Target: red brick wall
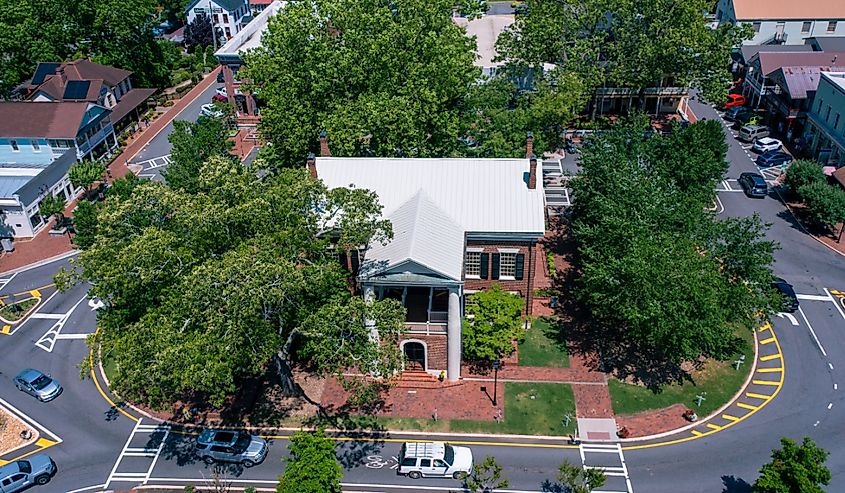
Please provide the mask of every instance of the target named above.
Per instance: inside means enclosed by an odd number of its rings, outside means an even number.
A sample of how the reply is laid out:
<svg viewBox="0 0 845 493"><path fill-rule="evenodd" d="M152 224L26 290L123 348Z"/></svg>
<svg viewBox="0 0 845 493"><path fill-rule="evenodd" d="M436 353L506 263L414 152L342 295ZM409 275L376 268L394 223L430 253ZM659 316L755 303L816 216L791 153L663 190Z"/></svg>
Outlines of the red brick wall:
<svg viewBox="0 0 845 493"><path fill-rule="evenodd" d="M429 335L421 334L407 333L401 341L410 340L415 340L422 341L426 344L427 350L427 364L429 370L447 370L447 338L446 334Z"/></svg>
<svg viewBox="0 0 845 493"><path fill-rule="evenodd" d="M465 279L464 287L468 290L483 290L495 283L501 284L503 290L518 292L523 298L527 298L526 314L530 315L533 298L534 271L538 258L536 254L536 248L531 248L528 243L495 243L468 241L467 248L483 248L483 253L498 253L498 249L503 248L518 249L520 254L525 254L524 274L522 280L510 280L492 279L492 258L488 266L487 279Z"/></svg>

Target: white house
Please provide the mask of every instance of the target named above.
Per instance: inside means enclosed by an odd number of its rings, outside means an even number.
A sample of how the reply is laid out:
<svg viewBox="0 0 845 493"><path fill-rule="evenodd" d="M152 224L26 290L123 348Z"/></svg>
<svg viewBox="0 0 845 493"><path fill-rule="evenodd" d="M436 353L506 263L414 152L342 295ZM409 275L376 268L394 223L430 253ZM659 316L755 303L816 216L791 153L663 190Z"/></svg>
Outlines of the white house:
<svg viewBox="0 0 845 493"><path fill-rule="evenodd" d="M193 0L188 6L186 10L187 22L192 23L198 15L209 15L214 26L220 29L227 40L236 35L247 22L252 19L249 4L246 0Z"/></svg>
<svg viewBox="0 0 845 493"><path fill-rule="evenodd" d="M845 36L845 4L840 0L807 0L803 1L787 0L719 0L716 13L717 23L750 24L754 32L754 37L744 44L804 44L806 38L828 36Z"/></svg>

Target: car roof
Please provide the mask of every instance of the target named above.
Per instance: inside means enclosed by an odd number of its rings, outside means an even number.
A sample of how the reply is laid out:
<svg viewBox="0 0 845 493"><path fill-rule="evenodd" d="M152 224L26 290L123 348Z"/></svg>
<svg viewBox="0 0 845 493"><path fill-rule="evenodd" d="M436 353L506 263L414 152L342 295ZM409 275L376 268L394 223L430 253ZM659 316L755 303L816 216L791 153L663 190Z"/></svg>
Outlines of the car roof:
<svg viewBox="0 0 845 493"><path fill-rule="evenodd" d="M779 150L769 150L762 154L761 157L765 158L769 158L776 157L783 155L789 155L784 152Z"/></svg>
<svg viewBox="0 0 845 493"><path fill-rule="evenodd" d="M236 442L240 432L233 430L211 429L204 429L197 438L197 442L206 443L231 444Z"/></svg>
<svg viewBox="0 0 845 493"><path fill-rule="evenodd" d="M29 368L25 369L18 373L17 378L20 378L28 382L34 380L44 374L38 370Z"/></svg>
<svg viewBox="0 0 845 493"><path fill-rule="evenodd" d="M778 140L770 137L764 137L757 139L757 141L762 144L767 144L779 142Z"/></svg>

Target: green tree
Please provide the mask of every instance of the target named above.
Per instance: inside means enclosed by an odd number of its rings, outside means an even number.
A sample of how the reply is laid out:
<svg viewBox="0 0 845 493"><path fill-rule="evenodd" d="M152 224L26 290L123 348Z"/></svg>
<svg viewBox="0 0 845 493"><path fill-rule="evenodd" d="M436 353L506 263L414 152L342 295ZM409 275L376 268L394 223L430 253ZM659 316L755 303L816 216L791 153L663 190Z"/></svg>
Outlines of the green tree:
<svg viewBox="0 0 845 493"><path fill-rule="evenodd" d="M487 456L482 463L474 465L472 474L465 478L465 488L472 493L488 493L494 489L508 488L509 482L503 475L503 467L491 456Z"/></svg>
<svg viewBox="0 0 845 493"><path fill-rule="evenodd" d="M212 25L210 17L206 14L196 15L194 21L185 26L184 35L184 41L186 48L190 50L197 48L201 50L205 50L205 48L214 44Z"/></svg>
<svg viewBox="0 0 845 493"><path fill-rule="evenodd" d="M571 493L590 493L594 488L599 488L605 484L606 480L606 475L602 469L590 468L584 468L564 460L559 466L558 481Z"/></svg>
<svg viewBox="0 0 845 493"><path fill-rule="evenodd" d="M821 182L826 182L827 178L824 173L820 164L816 162L807 160L796 160L786 170L786 184L788 189L797 196L800 190L803 186Z"/></svg>
<svg viewBox="0 0 845 493"><path fill-rule="evenodd" d="M326 436L323 430L318 430L314 432L301 431L297 432L291 437L289 447L290 457L286 459L287 464L276 488L277 493L341 493L340 480L342 476L342 471L335 454L335 442Z"/></svg>
<svg viewBox="0 0 845 493"><path fill-rule="evenodd" d="M262 112L261 130L273 143L272 149L281 165L298 167L309 152L318 153L318 136L323 129L328 132L332 152L337 155L368 155L422 157L455 155L458 149L465 97L481 73L473 64L475 43L450 19L455 2L451 0L398 0L386 3L379 0L319 0L311 3L289 2L276 17L262 38L262 47L246 55L242 78L253 82L267 105Z"/></svg>
<svg viewBox="0 0 845 493"><path fill-rule="evenodd" d="M106 168L102 161L86 160L73 164L68 171L68 176L71 183L74 187L85 189L86 193L90 192L90 187L96 182L102 179L103 174L105 173Z"/></svg>
<svg viewBox="0 0 845 493"><path fill-rule="evenodd" d="M834 228L836 225L845 221L845 192L838 186L833 186L826 183L826 181L818 181L803 185L798 189L798 193L806 205L808 214L810 218L816 225L826 228Z"/></svg>
<svg viewBox="0 0 845 493"><path fill-rule="evenodd" d="M62 223L64 219L64 214L65 202L63 196L46 195L39 205L40 214L45 217L48 222L54 216L56 220L56 226L59 227Z"/></svg>
<svg viewBox="0 0 845 493"><path fill-rule="evenodd" d="M136 185L127 198L112 197L101 203L96 214L96 233L93 240L73 262L75 269L59 274L57 284L64 288L78 280L92 283L91 294L107 301L107 308L98 313L99 332L91 342L118 362L110 383L122 396L158 408L188 396L205 399L218 407L237 389L241 379L263 374L268 366L277 370L286 390L294 390L290 368L295 360L315 367L317 373L335 376L355 390L368 390L364 378L344 376L351 364L377 375L390 375L401 369L398 341L404 330L404 310L394 300L367 302L349 293L346 275L329 246L334 240L359 245L391 238L390 222L383 219L376 195L363 189L328 191L321 182L309 179L305 169L287 170L261 178L238 162L214 156L200 169L198 186L202 193L192 193L147 180ZM372 319L376 332L366 325Z"/></svg>
<svg viewBox="0 0 845 493"><path fill-rule="evenodd" d="M466 310L467 317L464 321L463 338L463 354L468 359L478 361L490 361L508 356L514 351L513 341L521 339L523 332L523 321L521 315L523 307L522 299L518 296L504 291L500 285L496 283L486 290L470 295Z"/></svg>
<svg viewBox="0 0 845 493"><path fill-rule="evenodd" d="M98 206L88 201L80 201L74 211L73 222L74 229L76 233L72 239L73 243L81 249L87 248L94 244L97 231L97 212Z"/></svg>
<svg viewBox="0 0 845 493"><path fill-rule="evenodd" d="M753 493L823 493L822 485L828 486L831 478L831 471L824 465L829 453L819 447L809 437L805 437L801 445L784 436L781 440L781 448L773 450L771 462L763 466L760 472L760 476L755 482L752 488Z"/></svg>
<svg viewBox="0 0 845 493"><path fill-rule="evenodd" d="M190 192L195 192L199 190L199 175L201 167L211 156L218 156L233 159L229 152L233 144L228 138L226 126L222 118L201 118L195 122L183 120L177 120L173 122L173 130L168 137L168 141L172 144L171 161L162 174L170 187Z"/></svg>

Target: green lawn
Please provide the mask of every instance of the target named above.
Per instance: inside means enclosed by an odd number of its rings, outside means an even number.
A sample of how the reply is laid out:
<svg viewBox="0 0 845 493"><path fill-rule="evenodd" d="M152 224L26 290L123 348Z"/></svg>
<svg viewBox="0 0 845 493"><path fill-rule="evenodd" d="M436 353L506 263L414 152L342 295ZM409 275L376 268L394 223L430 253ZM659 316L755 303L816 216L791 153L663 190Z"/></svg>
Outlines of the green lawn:
<svg viewBox="0 0 845 493"><path fill-rule="evenodd" d="M0 317L10 322L15 322L21 319L33 307L39 302L39 298L29 298L21 301L3 306L0 310Z"/></svg>
<svg viewBox="0 0 845 493"><path fill-rule="evenodd" d="M560 367L565 368L569 366L566 344L561 335L559 323L545 318L539 318L532 323L531 328L526 332L524 340L519 345L518 350L519 366L554 367Z"/></svg>
<svg viewBox="0 0 845 493"><path fill-rule="evenodd" d="M486 433L540 435L555 435L562 436L575 432L575 408L574 397L571 387L566 384L542 383L525 383L505 382L504 414L506 419L501 423L490 421L460 420L439 420L408 418L377 418L380 425L393 430L413 430L437 432ZM564 428L563 417L568 411L572 416L572 421ZM491 405L490 410L492 415L494 410Z"/></svg>
<svg viewBox="0 0 845 493"><path fill-rule="evenodd" d="M696 379L695 383L687 382L681 385L675 384L666 386L657 394L642 386L623 383L615 379L608 380L614 413L618 415L633 414L648 410L663 408L679 403L691 408L701 417L708 415L723 405L734 396L746 379L751 368L754 355L752 334L744 329L738 334L749 344L744 352L746 360L738 372L732 364L736 357L724 362L708 361L704 369L694 375ZM696 396L706 391L706 399L699 408L696 403Z"/></svg>

